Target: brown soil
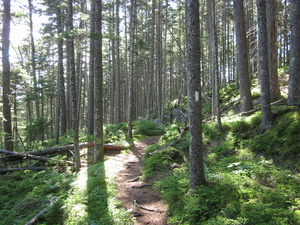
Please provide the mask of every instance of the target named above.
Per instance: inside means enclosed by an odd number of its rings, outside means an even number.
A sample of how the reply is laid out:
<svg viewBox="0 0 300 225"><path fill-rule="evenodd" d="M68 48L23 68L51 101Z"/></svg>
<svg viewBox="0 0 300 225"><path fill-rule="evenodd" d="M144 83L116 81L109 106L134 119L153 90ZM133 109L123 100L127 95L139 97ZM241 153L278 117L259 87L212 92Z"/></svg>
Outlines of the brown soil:
<svg viewBox="0 0 300 225"><path fill-rule="evenodd" d="M148 183L145 181L141 180L141 171L143 159L147 146L154 144L159 140L160 136L156 136L152 137L149 137L136 144L130 153L118 158L119 162L121 161L122 167L119 172L116 180L119 193L118 197L121 201L125 209L130 212L135 216L136 220L135 225L142 225L146 224L153 225L162 225L167 224L167 207L157 193L152 189L154 183Z"/></svg>

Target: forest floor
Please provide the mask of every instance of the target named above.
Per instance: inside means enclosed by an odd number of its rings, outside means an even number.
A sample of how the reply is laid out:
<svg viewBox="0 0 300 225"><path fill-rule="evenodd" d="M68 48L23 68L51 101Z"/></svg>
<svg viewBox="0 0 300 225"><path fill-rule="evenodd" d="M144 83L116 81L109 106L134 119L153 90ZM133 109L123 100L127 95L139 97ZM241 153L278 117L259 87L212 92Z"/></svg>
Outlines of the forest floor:
<svg viewBox="0 0 300 225"><path fill-rule="evenodd" d="M144 159L144 155L148 146L157 143L160 137L161 136L151 136L153 137L148 137L134 145L136 146L127 154L119 154L109 157L108 162L120 168L116 179L116 183L119 193L117 197L122 203L123 207L134 215L135 219L135 225L143 225L147 224L152 225L162 225L167 224L167 207L158 194L153 189L153 183L148 183L142 180L141 174L142 164Z"/></svg>

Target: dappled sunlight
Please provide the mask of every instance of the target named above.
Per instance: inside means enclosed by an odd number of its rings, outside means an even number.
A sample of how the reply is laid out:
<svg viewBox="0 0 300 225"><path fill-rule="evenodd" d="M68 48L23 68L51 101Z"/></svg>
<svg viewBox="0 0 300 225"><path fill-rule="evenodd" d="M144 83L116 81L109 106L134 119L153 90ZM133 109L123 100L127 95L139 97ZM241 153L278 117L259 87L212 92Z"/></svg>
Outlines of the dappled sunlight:
<svg viewBox="0 0 300 225"><path fill-rule="evenodd" d="M65 212L64 215L66 219L64 222L66 224L71 224L77 221L79 222L82 221L82 222L87 220L88 215L87 208L87 178L88 180L87 172L87 168L82 168L78 174L76 176L75 180L69 185L71 186L69 194L67 198L63 207Z"/></svg>

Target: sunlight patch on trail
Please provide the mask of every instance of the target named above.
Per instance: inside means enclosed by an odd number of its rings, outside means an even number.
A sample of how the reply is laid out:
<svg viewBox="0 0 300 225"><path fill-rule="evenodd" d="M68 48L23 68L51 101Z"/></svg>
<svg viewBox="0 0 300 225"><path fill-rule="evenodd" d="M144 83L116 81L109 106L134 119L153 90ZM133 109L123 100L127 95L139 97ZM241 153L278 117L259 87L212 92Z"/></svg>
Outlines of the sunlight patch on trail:
<svg viewBox="0 0 300 225"><path fill-rule="evenodd" d="M130 225L134 224L133 220L130 214L126 212L121 203L117 197L118 191L115 185L115 180L118 173L122 167L122 163L118 160L118 156L108 158L104 163L98 163L98 164L89 166L89 168L81 168L80 172L76 175L75 179L71 184L70 192L63 207L64 209L64 215L65 219L64 224L105 224Z"/></svg>
<svg viewBox="0 0 300 225"><path fill-rule="evenodd" d="M82 168L75 178L74 182L71 183L71 186L70 191L68 197L65 202L64 208L65 213L64 214L66 217L66 221L63 222L66 224L73 224L76 220L78 223L86 221L88 216L87 207L87 176L87 168Z"/></svg>

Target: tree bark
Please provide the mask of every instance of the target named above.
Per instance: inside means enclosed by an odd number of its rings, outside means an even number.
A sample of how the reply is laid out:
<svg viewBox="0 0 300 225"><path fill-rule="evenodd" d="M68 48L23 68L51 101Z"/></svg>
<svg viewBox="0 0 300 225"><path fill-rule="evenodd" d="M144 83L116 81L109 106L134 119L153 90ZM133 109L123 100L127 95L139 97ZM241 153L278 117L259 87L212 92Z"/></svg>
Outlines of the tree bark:
<svg viewBox="0 0 300 225"><path fill-rule="evenodd" d="M68 0L68 7L67 32L68 52L69 70L69 74L71 89L71 94L72 116L72 120L73 138L75 154L76 170L78 172L79 172L81 165L79 147L79 123L77 103L77 96L76 79L75 62L74 43L74 38L72 32L74 31L73 26L73 0Z"/></svg>
<svg viewBox="0 0 300 225"><path fill-rule="evenodd" d="M198 186L205 184L205 179L203 161L202 129L202 116L201 109L202 111L201 102L201 96L200 61L200 39L199 6L199 0L187 0L187 23L188 60L189 95L188 96L189 103L188 104L189 108L190 130L190 147L189 151L190 175L190 189L194 189Z"/></svg>
<svg viewBox="0 0 300 225"><path fill-rule="evenodd" d="M63 39L62 35L63 29L63 13L62 13L60 8L58 8L57 11L57 21L58 43L58 74L57 83L56 114L56 144L59 144L59 139L60 135L65 135L67 131L66 108L65 90L64 85L64 77L63 56Z"/></svg>
<svg viewBox="0 0 300 225"><path fill-rule="evenodd" d="M148 74L147 93L146 98L146 118L149 119L150 117L151 110L153 109L153 87L154 67L154 59L155 51L154 53L155 48L154 48L155 28L155 16L156 0L152 0L151 11L151 23L150 48L149 71Z"/></svg>
<svg viewBox="0 0 300 225"><path fill-rule="evenodd" d="M292 6L291 4L292 14L291 16L292 28L291 53L290 56L290 72L288 98L288 104L291 105L295 105L299 106L300 104L300 85L299 87L300 81L300 4L299 0L291 0Z"/></svg>
<svg viewBox="0 0 300 225"><path fill-rule="evenodd" d="M157 43L156 41L157 46L156 51L156 58L157 56L156 63L157 85L157 97L158 111L158 115L159 125L162 126L163 121L163 90L162 92L163 81L162 76L163 78L163 70L162 47L163 49L162 42L162 22L161 18L162 12L162 0L158 0L157 23L156 27L157 31L156 38Z"/></svg>
<svg viewBox="0 0 300 225"><path fill-rule="evenodd" d="M89 66L89 70L88 99L88 125L88 129L87 133L90 135L94 134L94 84L95 80L94 76L95 72L95 21L95 1L91 1L90 22L90 47L89 54L90 52Z"/></svg>
<svg viewBox="0 0 300 225"><path fill-rule="evenodd" d="M40 116L40 111L38 93L37 77L36 72L36 62L35 49L35 45L33 31L32 11L33 6L31 0L28 0L29 6L29 11L30 29L30 35L31 53L31 58L32 74L34 86L35 105L36 111L36 118L39 118Z"/></svg>
<svg viewBox="0 0 300 225"><path fill-rule="evenodd" d="M267 5L266 4L267 15L268 47L269 74L270 74L270 97L272 102L279 99L280 97L280 88L278 76L278 66L277 55L278 57L277 48L277 42L276 21L276 4L277 6L276 0L268 0L266 1Z"/></svg>
<svg viewBox="0 0 300 225"><path fill-rule="evenodd" d="M218 57L218 47L217 34L217 30L215 20L215 0L211 0L207 3L209 4L208 10L210 26L209 25L210 52L210 70L211 74L212 92L212 114L217 117L218 130L220 131L221 129L221 117L220 113L219 92L219 78Z"/></svg>
<svg viewBox="0 0 300 225"><path fill-rule="evenodd" d="M121 64L120 63L120 0L116 0L116 29L115 33L116 37L116 43L115 41L116 47L116 52L115 61L116 65L115 78L115 89L114 96L115 106L114 104L115 110L115 118L114 123L116 123L116 124L121 122L120 113L120 69Z"/></svg>
<svg viewBox="0 0 300 225"><path fill-rule="evenodd" d="M128 137L132 143L130 144L133 144L132 138L133 140L132 127L133 117L134 109L133 111L134 106L133 89L133 83L134 69L134 65L135 39L134 34L135 30L136 12L136 0L131 0L130 15L130 41L129 60L129 72L128 91L128 102L129 100L128 107Z"/></svg>
<svg viewBox="0 0 300 225"><path fill-rule="evenodd" d="M102 57L102 0L94 0L95 12L95 50L96 48L95 55L95 75L94 79L95 79L94 91L95 99L95 118L94 127L95 141L94 158L94 162L104 161L103 138L103 125L104 121L103 108L103 80Z"/></svg>
<svg viewBox="0 0 300 225"><path fill-rule="evenodd" d="M270 103L271 102L270 95L270 84L269 77L268 54L267 28L266 11L266 1L264 0L257 0L258 23L258 40L259 62L259 68L261 84L262 100L262 120L261 129L264 130L268 129L271 126L272 122L272 117Z"/></svg>
<svg viewBox="0 0 300 225"><path fill-rule="evenodd" d="M245 16L244 9L243 0L234 0L234 14L236 29L237 54L237 75L239 79L240 96L241 102L240 100L241 106L241 112L246 111L253 109L253 105L251 95L251 86L249 70L249 50L248 43L246 35Z"/></svg>
<svg viewBox="0 0 300 225"><path fill-rule="evenodd" d="M10 88L10 63L9 59L10 27L11 16L10 13L10 0L4 0L3 24L2 35L2 63L3 67L2 74L3 96L3 123L4 139L4 143L5 149L10 150L8 151L13 151L13 138L12 127L11 108L10 97L11 93Z"/></svg>

